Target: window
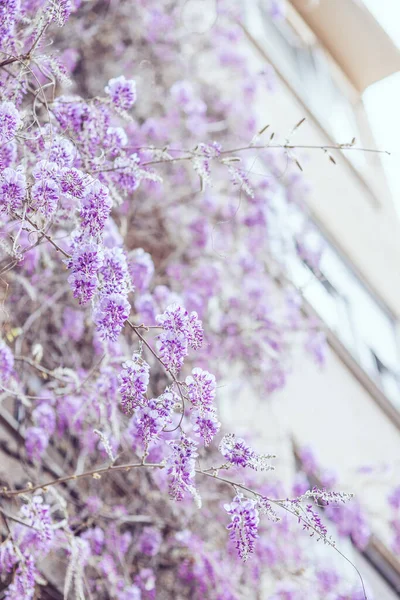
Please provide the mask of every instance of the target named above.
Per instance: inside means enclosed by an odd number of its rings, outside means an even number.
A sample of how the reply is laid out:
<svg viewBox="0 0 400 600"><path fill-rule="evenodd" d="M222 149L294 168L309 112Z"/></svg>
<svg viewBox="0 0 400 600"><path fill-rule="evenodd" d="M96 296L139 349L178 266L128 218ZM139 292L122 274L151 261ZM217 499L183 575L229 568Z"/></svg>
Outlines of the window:
<svg viewBox="0 0 400 600"><path fill-rule="evenodd" d="M291 84L307 106L330 134L336 143L350 143L353 138L360 139L359 130L351 102L332 77L332 69L328 59L326 53L312 34L307 40L302 38L288 22L272 20L266 11L262 11L262 16L266 41L272 56L286 78ZM362 153L353 152L346 155L359 169L366 166L366 156Z"/></svg>
<svg viewBox="0 0 400 600"><path fill-rule="evenodd" d="M361 281L346 260L327 240L317 226L304 211L287 202L286 197L286 188L280 183L270 201L269 225L271 232L275 231L280 233L270 237L270 252L279 265L283 265L288 276L316 311L322 320L333 331L363 369L376 383L400 411L400 388L399 359L396 330L396 321L386 307L381 304Z"/></svg>
<svg viewBox="0 0 400 600"><path fill-rule="evenodd" d="M375 380L391 401L400 408L400 381L398 369L398 351L396 335L396 322L389 312L375 299L346 262L324 237L315 225L308 224L307 228L312 227L314 236L318 236L325 247L318 269L311 267L305 259L293 255L290 260L289 271L295 284L301 288L305 296L329 327L339 338L367 373Z"/></svg>

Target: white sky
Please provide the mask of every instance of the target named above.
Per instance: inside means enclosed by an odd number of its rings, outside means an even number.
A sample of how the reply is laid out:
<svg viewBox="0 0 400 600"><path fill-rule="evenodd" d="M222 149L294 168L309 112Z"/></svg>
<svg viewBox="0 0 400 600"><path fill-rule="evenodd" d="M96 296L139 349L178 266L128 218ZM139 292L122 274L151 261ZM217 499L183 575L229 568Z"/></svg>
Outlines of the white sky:
<svg viewBox="0 0 400 600"><path fill-rule="evenodd" d="M396 206L400 216L400 71L368 88L364 94L364 100L374 136L378 146L391 152L391 156L382 158L384 163ZM381 25L393 39L396 44L400 49L400 0L363 0L364 3Z"/></svg>

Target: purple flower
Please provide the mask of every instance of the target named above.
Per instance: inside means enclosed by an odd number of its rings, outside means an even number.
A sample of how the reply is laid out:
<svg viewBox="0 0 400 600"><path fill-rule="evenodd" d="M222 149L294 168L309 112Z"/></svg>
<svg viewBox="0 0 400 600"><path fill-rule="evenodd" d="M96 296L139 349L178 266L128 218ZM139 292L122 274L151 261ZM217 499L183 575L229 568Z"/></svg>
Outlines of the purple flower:
<svg viewBox="0 0 400 600"><path fill-rule="evenodd" d="M85 326L84 323L84 313L80 311L67 306L64 310L63 315L63 323L62 334L76 342L82 338L84 331Z"/></svg>
<svg viewBox="0 0 400 600"><path fill-rule="evenodd" d="M78 299L80 304L84 304L91 300L95 294L98 286L98 281L97 277L93 276L88 276L78 272L72 274L68 277L68 281L70 284L73 291L73 296Z"/></svg>
<svg viewBox="0 0 400 600"><path fill-rule="evenodd" d="M250 468L257 471L261 471L274 470L273 466L269 464L269 460L276 457L273 455L265 454L258 454L248 446L242 438L238 438L233 434L226 434L223 438L219 446L219 450L228 463L232 465Z"/></svg>
<svg viewBox="0 0 400 600"><path fill-rule="evenodd" d="M128 265L130 274L135 288L140 292L147 290L154 273L154 264L150 254L146 252L141 248L137 248L129 253L128 258Z"/></svg>
<svg viewBox="0 0 400 600"><path fill-rule="evenodd" d="M150 443L156 441L159 435L166 426L171 423L170 415L174 404L174 395L170 392L166 390L159 398L150 400L143 406L139 407L135 416L136 434L142 441L147 450Z"/></svg>
<svg viewBox="0 0 400 600"><path fill-rule="evenodd" d="M49 436L42 428L38 427L28 427L26 430L25 439L25 443L26 449L28 456L31 461L40 460L40 459L46 450L49 442Z"/></svg>
<svg viewBox="0 0 400 600"><path fill-rule="evenodd" d="M18 111L14 105L10 102L6 101L0 103L0 146L2 146L8 142L14 137L19 126L21 122L20 116Z"/></svg>
<svg viewBox="0 0 400 600"><path fill-rule="evenodd" d="M35 582L37 571L35 565L34 559L32 554L29 554L19 565L15 573L13 581L9 586L5 592L5 598L8 600L33 600L35 593Z"/></svg>
<svg viewBox="0 0 400 600"><path fill-rule="evenodd" d="M167 442L171 449L171 453L167 459L167 472L169 476L169 492L171 497L178 501L182 500L187 492L191 494L198 500L199 498L194 486L195 470L195 461L197 457L197 446L195 442L182 433L179 441L171 440Z"/></svg>
<svg viewBox="0 0 400 600"><path fill-rule="evenodd" d="M193 424L193 431L203 439L205 446L208 446L218 432L222 424L218 420L217 415L215 409L205 412L194 409L191 413L191 420Z"/></svg>
<svg viewBox="0 0 400 600"><path fill-rule="evenodd" d="M116 596L116 600L141 600L142 596L140 588L135 585L131 585L129 586L124 588L124 590L118 593L118 596Z"/></svg>
<svg viewBox="0 0 400 600"><path fill-rule="evenodd" d="M0 340L0 381L5 384L7 383L10 377L13 372L14 362L14 358L13 354L11 350L3 340Z"/></svg>
<svg viewBox="0 0 400 600"><path fill-rule="evenodd" d="M49 162L55 162L60 167L68 167L72 166L76 153L75 147L71 141L67 139L60 136L57 136L53 141L51 146L50 151L48 158Z"/></svg>
<svg viewBox="0 0 400 600"><path fill-rule="evenodd" d="M103 232L106 221L110 213L112 204L109 194L108 189L98 181L94 181L87 187L84 198L82 200L82 207L81 211L82 227L89 236L98 236Z"/></svg>
<svg viewBox="0 0 400 600"><path fill-rule="evenodd" d="M110 152L113 158L117 157L119 154L121 149L127 145L128 139L126 134L123 128L119 127L109 127L107 130L107 134L104 140L106 147L110 149Z"/></svg>
<svg viewBox="0 0 400 600"><path fill-rule="evenodd" d="M118 108L124 110L128 110L132 107L136 100L136 84L134 80L126 80L124 75L114 78L110 80L105 88L105 92L109 95L114 105Z"/></svg>
<svg viewBox="0 0 400 600"><path fill-rule="evenodd" d="M56 210L60 192L58 184L54 181L50 179L38 181L32 186L31 195L32 200L31 207L43 213L46 217L50 217Z"/></svg>
<svg viewBox="0 0 400 600"><path fill-rule="evenodd" d="M22 208L22 204L25 197L26 189L26 179L24 174L19 169L15 170L9 167L4 169L0 176L0 213L3 211L14 212Z"/></svg>
<svg viewBox="0 0 400 600"><path fill-rule="evenodd" d="M299 457L303 468L306 474L311 476L318 475L319 470L319 466L316 459L315 455L312 449L308 446L305 446L299 449Z"/></svg>
<svg viewBox="0 0 400 600"><path fill-rule="evenodd" d="M202 437L206 446L211 442L220 429L220 424L217 418L216 410L214 406L216 387L215 377L211 374L199 368L192 369L192 375L186 378L186 382L189 398L192 404L191 413L191 420L194 425L193 430Z"/></svg>
<svg viewBox="0 0 400 600"><path fill-rule="evenodd" d="M213 409L216 392L216 383L215 376L200 368L193 368L191 376L186 377L186 383L189 398L193 406L205 410Z"/></svg>
<svg viewBox="0 0 400 600"><path fill-rule="evenodd" d="M22 506L20 510L20 515L24 522L32 527L28 529L22 525L17 525L15 529L16 536L19 540L20 549L26 554L34 550L41 554L45 555L50 551L54 538L54 531L51 518L49 505L45 504L41 496L36 495L31 498L28 504Z"/></svg>
<svg viewBox="0 0 400 600"><path fill-rule="evenodd" d="M306 492L310 487L309 482L306 475L302 472L298 472L295 476L292 488L292 492L295 497L300 496Z"/></svg>
<svg viewBox="0 0 400 600"><path fill-rule="evenodd" d="M139 539L138 544L138 548L139 552L148 556L155 556L158 552L160 548L162 541L162 536L159 530L152 527L145 527Z"/></svg>
<svg viewBox="0 0 400 600"><path fill-rule="evenodd" d="M40 428L44 430L49 437L54 433L56 425L56 417L54 409L47 403L43 402L33 410L32 415L32 419L35 425Z"/></svg>
<svg viewBox="0 0 400 600"><path fill-rule="evenodd" d="M38 180L44 180L51 179L58 182L60 174L60 168L56 162L51 162L47 160L42 160L37 163L32 171L33 177Z"/></svg>
<svg viewBox="0 0 400 600"><path fill-rule="evenodd" d="M119 188L126 194L134 192L140 185L142 175L138 165L140 160L137 154L133 154L126 158L118 157L114 163L115 171L113 174L113 179Z"/></svg>
<svg viewBox="0 0 400 600"><path fill-rule="evenodd" d="M121 403L124 414L132 414L135 409L144 403L149 379L149 373L150 367L138 354L134 354L131 360L124 363L119 379L120 384L119 391L122 398Z"/></svg>
<svg viewBox="0 0 400 600"><path fill-rule="evenodd" d="M91 241L85 244L77 244L71 258L67 262L68 267L72 272L68 280L72 288L74 297L78 299L81 305L92 299L96 291L98 284L97 274L102 263L103 258L100 247Z"/></svg>
<svg viewBox="0 0 400 600"><path fill-rule="evenodd" d="M81 244L77 244L72 256L67 263L70 270L74 273L81 273L87 276L92 276L96 275L102 264L103 259L100 246L92 242L89 242L82 245Z"/></svg>
<svg viewBox="0 0 400 600"><path fill-rule="evenodd" d="M250 554L253 553L255 541L258 537L259 512L256 507L257 503L256 500L246 498L240 493L235 496L232 503L224 505L224 509L231 515L231 523L226 527L230 532L230 539L235 542L239 557L246 562Z"/></svg>
<svg viewBox="0 0 400 600"><path fill-rule="evenodd" d="M151 324L155 322L156 315L157 309L155 301L153 295L146 293L135 297L135 309L140 320L142 322L146 324Z"/></svg>
<svg viewBox="0 0 400 600"><path fill-rule="evenodd" d="M122 248L116 247L114 248L105 250L104 255L103 263L100 270L103 282L103 292L107 294L114 293L126 294L130 291L131 287L127 263L126 256Z"/></svg>
<svg viewBox="0 0 400 600"><path fill-rule="evenodd" d="M84 174L76 168L70 168L66 167L61 170L60 184L62 192L71 196L75 198L82 199L84 195L85 188L84 179Z"/></svg>
<svg viewBox="0 0 400 600"><path fill-rule="evenodd" d="M178 81L173 84L170 90L171 95L175 102L179 103L183 107L187 105L192 102L194 95L194 91L191 82L183 80L184 81Z"/></svg>
<svg viewBox="0 0 400 600"><path fill-rule="evenodd" d="M172 372L177 373L182 368L184 360L188 353L188 345L187 340L184 334L168 331L158 335L157 347L160 357L163 362L165 367Z"/></svg>
<svg viewBox="0 0 400 600"><path fill-rule="evenodd" d="M270 5L269 8L269 13L272 19L276 20L280 20L280 21L285 19L286 11L285 1L283 0L269 0Z"/></svg>
<svg viewBox="0 0 400 600"><path fill-rule="evenodd" d="M202 324L196 312L189 313L181 306L177 304L172 304L165 310L163 314L156 317L156 322L162 326L166 331L175 333L182 337L180 338L186 340L188 345L195 349L201 347L203 340L203 333Z"/></svg>
<svg viewBox="0 0 400 600"><path fill-rule="evenodd" d="M89 543L91 550L94 554L99 555L102 553L104 545L105 540L105 536L104 532L101 528L97 526L86 531L80 537L85 540Z"/></svg>
<svg viewBox="0 0 400 600"><path fill-rule="evenodd" d="M322 367L326 363L327 346L327 342L325 332L312 330L309 333L309 334L305 343L305 349L311 354L318 366Z"/></svg>
<svg viewBox="0 0 400 600"><path fill-rule="evenodd" d="M13 165L17 157L17 147L15 141L13 141L8 143L0 144L0 170L2 170Z"/></svg>
<svg viewBox="0 0 400 600"><path fill-rule="evenodd" d="M140 570L139 574L135 578L135 582L142 592L143 592L141 597L147 600L155 600L156 596L156 590L155 585L156 581L154 572L151 568L146 568ZM136 600L135 596L133 600Z"/></svg>
<svg viewBox="0 0 400 600"><path fill-rule="evenodd" d="M400 486L397 486L388 497L388 501L391 506L396 510L400 509Z"/></svg>
<svg viewBox="0 0 400 600"><path fill-rule="evenodd" d="M345 506L335 506L331 504L326 507L325 511L327 516L336 524L338 532L341 536L350 536L356 547L362 550L367 546L371 533L366 517L360 505L357 501L354 500Z"/></svg>
<svg viewBox="0 0 400 600"><path fill-rule="evenodd" d="M111 294L102 297L94 313L94 321L102 339L105 340L116 341L123 327L125 322L128 318L130 313L130 305L126 298L120 294Z"/></svg>
<svg viewBox="0 0 400 600"><path fill-rule="evenodd" d="M18 562L18 557L16 553L15 548L11 540L6 540L0 544L0 573L11 573L15 564Z"/></svg>
<svg viewBox="0 0 400 600"><path fill-rule="evenodd" d="M219 450L224 458L230 463L236 466L245 467L249 465L253 456L253 451L245 442L242 438L236 438L234 434L226 434L219 445Z"/></svg>
<svg viewBox="0 0 400 600"><path fill-rule="evenodd" d="M50 4L47 9L49 15L51 20L55 22L59 27L63 27L69 18L73 8L71 0L52 0Z"/></svg>

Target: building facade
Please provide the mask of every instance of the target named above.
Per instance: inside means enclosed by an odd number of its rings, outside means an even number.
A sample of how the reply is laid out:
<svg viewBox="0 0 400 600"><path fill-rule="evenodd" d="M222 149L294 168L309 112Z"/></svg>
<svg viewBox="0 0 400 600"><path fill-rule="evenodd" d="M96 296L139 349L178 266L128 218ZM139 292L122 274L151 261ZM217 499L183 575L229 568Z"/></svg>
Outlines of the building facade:
<svg viewBox="0 0 400 600"><path fill-rule="evenodd" d="M256 399L247 413L248 425L261 422L271 448L284 452L289 436L297 449L310 445L324 466L335 471L341 487L354 492L367 511L372 533L369 544L362 553L354 549L352 556L379 599L396 598L400 592L400 562L392 548L393 534L387 497L399 481L398 460L400 449L400 396L398 322L400 314L400 227L378 152L369 152L375 147L363 104L363 92L372 84L400 69L400 52L364 6L355 0L294 0L288 4L286 19L272 19L262 3L248 2L244 32L255 61L272 64L277 74L279 90L275 96L267 96L261 103L259 117L273 132L288 133L288 137L278 138L280 143L296 147L292 150L310 182L311 191L306 200L310 231L316 248L325 248L317 269L306 259L291 260L288 275L308 301L310 311L321 319L326 329L329 348L325 366L319 370L298 352L292 375L282 392L277 392L271 404L260 406ZM281 462L294 466L287 455ZM285 176L282 172L282 188L285 195Z"/></svg>

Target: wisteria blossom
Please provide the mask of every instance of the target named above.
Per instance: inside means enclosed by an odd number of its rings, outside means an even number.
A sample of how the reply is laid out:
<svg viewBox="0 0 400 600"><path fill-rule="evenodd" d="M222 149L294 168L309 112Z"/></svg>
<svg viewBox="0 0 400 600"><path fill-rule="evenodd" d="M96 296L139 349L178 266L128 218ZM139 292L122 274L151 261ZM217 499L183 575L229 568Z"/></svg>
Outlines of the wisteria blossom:
<svg viewBox="0 0 400 600"><path fill-rule="evenodd" d="M259 517L256 500L244 498L243 494L238 494L230 504L225 504L224 507L228 514L231 515L231 522L227 527L230 532L230 539L234 541L235 545L240 557L245 561L254 550L254 545L258 535L258 531Z"/></svg>

